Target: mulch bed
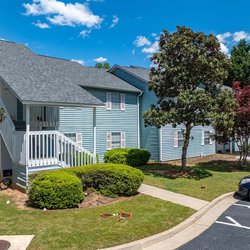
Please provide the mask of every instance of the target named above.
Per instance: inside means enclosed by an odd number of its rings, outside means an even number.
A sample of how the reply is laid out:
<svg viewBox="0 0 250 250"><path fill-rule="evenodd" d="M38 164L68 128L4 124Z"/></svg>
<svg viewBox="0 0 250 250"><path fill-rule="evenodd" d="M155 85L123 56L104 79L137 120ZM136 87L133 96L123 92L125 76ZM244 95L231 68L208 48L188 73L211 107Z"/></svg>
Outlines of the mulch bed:
<svg viewBox="0 0 250 250"><path fill-rule="evenodd" d="M120 202L125 200L129 200L134 198L134 196L130 197L122 197L114 198L106 197L96 193L91 190L88 190L84 192L85 196L85 197L82 203L78 205L78 208L91 208L99 206L107 205L108 204ZM11 199L6 202L10 203L11 201L15 204L18 209L25 210L33 210L35 209L29 206L28 205L28 198L27 194L25 194L17 190L14 190L10 188L8 188L8 189L0 191L0 194L10 196ZM139 194L137 196L141 195L143 194Z"/></svg>

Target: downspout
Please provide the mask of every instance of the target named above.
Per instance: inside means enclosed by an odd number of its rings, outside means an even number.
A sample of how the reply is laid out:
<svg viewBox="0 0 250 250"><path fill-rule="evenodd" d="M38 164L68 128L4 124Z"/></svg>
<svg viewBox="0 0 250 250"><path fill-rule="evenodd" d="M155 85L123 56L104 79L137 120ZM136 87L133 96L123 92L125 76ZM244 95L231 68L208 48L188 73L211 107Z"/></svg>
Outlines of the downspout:
<svg viewBox="0 0 250 250"><path fill-rule="evenodd" d="M159 154L160 162L162 162L162 148L163 150L162 145L162 126L159 130L159 152L160 150Z"/></svg>
<svg viewBox="0 0 250 250"><path fill-rule="evenodd" d="M137 135L138 133L137 140L138 138L137 145L138 149L142 148L141 147L140 140L140 97L142 96L143 92L141 91L139 95L137 97L137 111L138 115L137 120L137 132L138 130Z"/></svg>

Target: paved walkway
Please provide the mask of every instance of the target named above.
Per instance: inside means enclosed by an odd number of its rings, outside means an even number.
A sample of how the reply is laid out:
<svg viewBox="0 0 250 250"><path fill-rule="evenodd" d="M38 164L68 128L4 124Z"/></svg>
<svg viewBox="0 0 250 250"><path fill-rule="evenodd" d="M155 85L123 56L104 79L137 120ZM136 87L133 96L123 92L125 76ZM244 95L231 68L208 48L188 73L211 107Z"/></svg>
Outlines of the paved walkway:
<svg viewBox="0 0 250 250"><path fill-rule="evenodd" d="M199 199L188 196L181 194L176 193L162 189L148 185L144 184L143 183L139 189L139 192L143 194L158 198L164 200L179 204L184 206L189 207L196 210L200 210L202 207L206 206L209 202Z"/></svg>
<svg viewBox="0 0 250 250"><path fill-rule="evenodd" d="M34 236L35 235L23 235L9 236L5 235L7 236L0 236L0 240L4 240L8 241L11 245L9 249L10 250L26 250L31 242Z"/></svg>

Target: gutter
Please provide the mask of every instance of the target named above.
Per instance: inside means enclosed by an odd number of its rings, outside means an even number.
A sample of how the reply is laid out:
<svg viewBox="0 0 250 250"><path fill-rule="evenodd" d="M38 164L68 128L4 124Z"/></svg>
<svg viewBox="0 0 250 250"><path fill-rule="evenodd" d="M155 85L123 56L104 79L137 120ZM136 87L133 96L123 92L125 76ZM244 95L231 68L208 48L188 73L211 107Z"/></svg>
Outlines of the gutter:
<svg viewBox="0 0 250 250"><path fill-rule="evenodd" d="M137 139L138 139L137 144L138 149L142 148L141 147L140 140L140 97L141 97L143 93L142 90L139 94L138 96L137 94L137 110L138 114L137 121L137 129L138 133L137 131L138 134Z"/></svg>

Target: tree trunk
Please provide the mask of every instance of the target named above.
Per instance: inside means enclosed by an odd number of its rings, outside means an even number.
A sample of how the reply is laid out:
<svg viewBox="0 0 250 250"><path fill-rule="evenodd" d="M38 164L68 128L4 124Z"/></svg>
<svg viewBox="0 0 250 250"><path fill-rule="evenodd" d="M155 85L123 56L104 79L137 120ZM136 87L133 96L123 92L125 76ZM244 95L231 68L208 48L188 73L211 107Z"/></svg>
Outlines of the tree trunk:
<svg viewBox="0 0 250 250"><path fill-rule="evenodd" d="M243 168L243 167L246 163L248 155L249 147L249 139L247 135L244 139L243 137L241 141L241 146L239 147L238 145L240 152L239 167L242 168Z"/></svg>
<svg viewBox="0 0 250 250"><path fill-rule="evenodd" d="M187 155L187 151L189 143L191 131L192 127L191 124L187 124L186 126L186 130L184 132L184 143L182 149L182 159L181 157L182 162L182 166L181 171L182 173L186 173L186 169Z"/></svg>

